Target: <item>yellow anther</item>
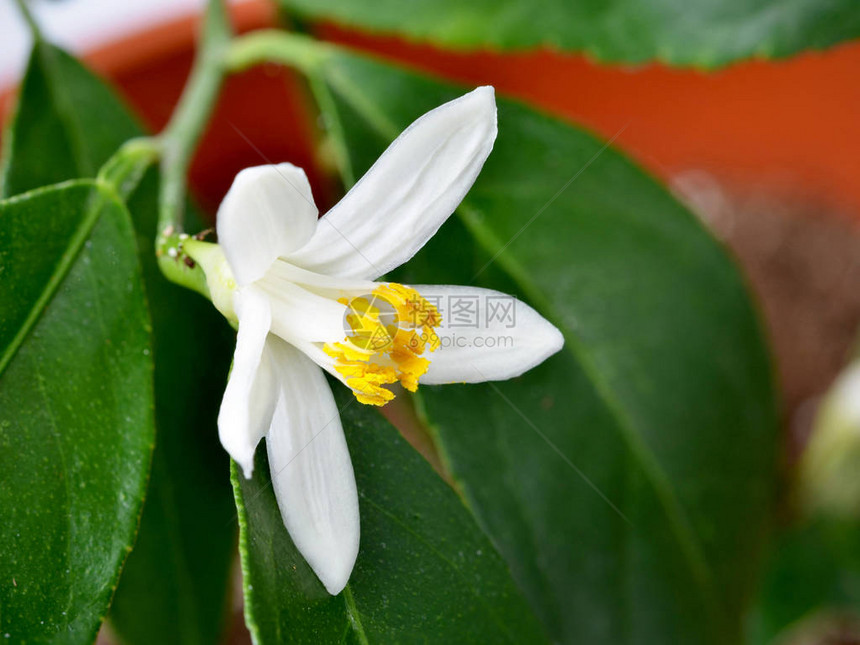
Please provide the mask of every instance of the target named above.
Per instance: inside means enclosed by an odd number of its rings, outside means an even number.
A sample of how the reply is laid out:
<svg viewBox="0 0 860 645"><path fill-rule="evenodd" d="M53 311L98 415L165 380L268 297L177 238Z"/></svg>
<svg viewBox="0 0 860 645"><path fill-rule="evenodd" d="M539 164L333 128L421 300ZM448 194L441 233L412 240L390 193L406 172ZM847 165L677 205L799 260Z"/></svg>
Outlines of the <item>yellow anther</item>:
<svg viewBox="0 0 860 645"><path fill-rule="evenodd" d="M343 342L325 344L323 350L336 361L334 367L352 389L359 402L372 405L383 405L394 398L394 393L385 386L400 382L408 391L416 391L419 379L429 368L430 360L422 355L426 350L435 351L441 343L435 330L441 323L441 317L437 309L415 290L397 283L382 283L368 296L338 301L349 307L345 319L349 329Z"/></svg>

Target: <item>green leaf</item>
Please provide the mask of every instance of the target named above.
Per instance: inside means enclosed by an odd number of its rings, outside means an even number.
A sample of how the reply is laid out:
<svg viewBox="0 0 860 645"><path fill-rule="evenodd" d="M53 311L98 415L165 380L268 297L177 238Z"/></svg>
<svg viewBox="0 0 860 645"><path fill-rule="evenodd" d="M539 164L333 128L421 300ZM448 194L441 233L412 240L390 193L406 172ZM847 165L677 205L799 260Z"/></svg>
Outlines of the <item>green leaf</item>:
<svg viewBox="0 0 860 645"><path fill-rule="evenodd" d="M499 100L499 140L461 209L397 278L418 283L470 283L501 289L530 301L564 331L566 348L539 368L509 383L422 389L425 411L442 453L470 507L510 565L513 574L555 640L587 643L735 642L756 575L762 539L770 519L777 446L777 427L769 361L744 285L724 251L664 189L618 153L585 132L516 103ZM333 135L347 133L340 149L349 151L348 164L359 177L397 133L424 112L463 91L375 62L336 51L321 58L312 81Z"/></svg>
<svg viewBox="0 0 860 645"><path fill-rule="evenodd" d="M227 475L228 461L215 436L215 418L229 362L232 333L208 302L163 279L153 253L157 211L157 173L151 171L128 201L137 234L145 287L154 325L155 390L158 436L148 493L135 550L128 559L111 609L114 629L127 644L168 642L180 637L183 643L218 643L228 615L229 575L235 541L235 512ZM10 195L44 183L93 174L128 139L143 134L134 119L109 88L71 56L43 42L35 48L21 89L17 116L9 130L3 187ZM201 226L192 211L188 218L190 226Z"/></svg>
<svg viewBox="0 0 860 645"><path fill-rule="evenodd" d="M860 37L860 8L854 0L799 0L789 3L779 0L667 0L622 0L610 4L583 0L482 0L465 3L457 0L380 0L280 0L282 6L310 20L330 20L371 31L380 31L447 47L469 49L531 49L543 47L584 53L601 61L636 63L657 60L672 64L711 67L750 57L783 57L808 49L819 49Z"/></svg>
<svg viewBox="0 0 860 645"><path fill-rule="evenodd" d="M109 192L87 181L62 185L0 202L0 355L0 580L0 634L14 642L92 643L107 608L123 562L133 542L145 489L154 435L150 328L128 210Z"/></svg>
<svg viewBox="0 0 860 645"><path fill-rule="evenodd" d="M804 619L823 611L850 611L860 619L860 523L855 519L843 519L820 517L803 525L790 528L780 535L770 555L764 579L750 625L750 643L765 645L794 628Z"/></svg>
<svg viewBox="0 0 860 645"><path fill-rule="evenodd" d="M177 639L186 644L220 643L229 617L230 573L235 552L236 516L228 474L228 459L218 440L216 418L228 370L234 337L231 329L207 300L163 279L153 252L157 213L157 173L151 172L131 198L128 205L135 218L147 292L153 319L155 368L157 444L153 460L151 482L141 522L139 538L125 568L110 612L113 628L129 645L145 645ZM190 211L186 219L193 227L198 220Z"/></svg>
<svg viewBox="0 0 860 645"><path fill-rule="evenodd" d="M26 73L21 83L15 118L5 135L3 168L0 177L0 196L10 196L43 186L79 177L94 177L99 169L124 141L141 134L135 121L113 92L66 52L39 40L33 48Z"/></svg>
<svg viewBox="0 0 860 645"><path fill-rule="evenodd" d="M247 481L233 465L233 482L240 519L240 550L243 568L247 623L257 645L280 643L404 643L432 641L442 643L535 643L546 642L539 626L511 580L506 566L455 494L380 415L357 402L341 385L334 385L359 490L361 521L361 547L348 587L338 597L329 596L292 543L282 521L273 493L265 450L258 450L254 477Z"/></svg>

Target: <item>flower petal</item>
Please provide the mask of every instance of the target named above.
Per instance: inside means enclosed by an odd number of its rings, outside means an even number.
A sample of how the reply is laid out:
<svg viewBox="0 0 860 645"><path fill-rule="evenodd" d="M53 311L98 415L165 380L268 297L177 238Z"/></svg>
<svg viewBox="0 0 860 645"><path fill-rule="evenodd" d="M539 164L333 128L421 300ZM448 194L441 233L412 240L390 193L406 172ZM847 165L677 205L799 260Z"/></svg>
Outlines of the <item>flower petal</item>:
<svg viewBox="0 0 860 645"><path fill-rule="evenodd" d="M272 309L272 333L292 344L302 341L315 342L333 342L342 341L346 335L344 328L344 316L346 312L346 305L314 293L288 282L278 285L267 277L253 286L261 288L269 296Z"/></svg>
<svg viewBox="0 0 860 645"><path fill-rule="evenodd" d="M411 258L439 228L459 204L472 185L491 150L496 136L496 109L493 87L485 86L437 108L420 117L396 139L348 194L321 219L314 235L308 244L289 256L289 261L312 271L345 277L375 279Z"/></svg>
<svg viewBox="0 0 860 645"><path fill-rule="evenodd" d="M251 288L238 291L234 297L234 305L239 321L239 328L231 373L225 391L218 417L219 437L223 446L234 460L241 466L246 477L250 477L253 471L255 447L268 429L274 410L278 394L277 385L266 346L271 320L270 308L265 296Z"/></svg>
<svg viewBox="0 0 860 645"><path fill-rule="evenodd" d="M561 349L564 340L560 331L531 307L512 296L496 291L475 287L428 285L413 286L426 299L438 308L442 316L442 324L435 330L442 344L435 352L425 354L431 361L428 371L418 380L421 384L470 383L513 378L534 367Z"/></svg>
<svg viewBox="0 0 860 645"><path fill-rule="evenodd" d="M374 282L331 277L312 273L283 261L276 261L264 277L253 285L269 295L272 311L272 332L294 345L303 341L314 342L339 342L345 339L347 332L344 326L347 309L345 302L356 296L370 293L377 286Z"/></svg>
<svg viewBox="0 0 860 645"><path fill-rule="evenodd" d="M217 231L219 240L237 282L241 286L261 278L274 260L304 246L314 233L317 223L318 210L314 204L310 186L304 171L288 163L247 168L239 172L219 208L217 216Z"/></svg>
<svg viewBox="0 0 860 645"><path fill-rule="evenodd" d="M360 533L358 499L353 470L337 407L322 371L300 352L282 341L273 338L271 355L280 379L281 393L266 441L273 486L284 523L295 545L329 592L334 596L343 589L349 579L358 551Z"/></svg>

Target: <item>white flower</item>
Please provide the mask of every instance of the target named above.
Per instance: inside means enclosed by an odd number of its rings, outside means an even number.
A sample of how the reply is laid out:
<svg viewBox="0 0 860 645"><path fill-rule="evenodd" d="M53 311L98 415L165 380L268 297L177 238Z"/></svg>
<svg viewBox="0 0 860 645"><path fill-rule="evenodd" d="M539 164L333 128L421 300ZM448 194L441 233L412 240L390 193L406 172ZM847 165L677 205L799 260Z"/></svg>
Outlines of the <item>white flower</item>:
<svg viewBox="0 0 860 645"><path fill-rule="evenodd" d="M481 87L424 115L404 131L349 193L320 220L304 171L287 163L246 169L239 173L218 212L217 229L220 245L190 242L186 251L204 267L213 301L222 313L239 326L233 366L218 419L220 438L226 450L250 478L256 445L265 435L273 486L283 520L295 544L331 595L343 590L353 567L359 546L359 511L354 475L337 408L322 370L351 388L360 402L382 405L395 395L386 387L397 382L414 391L419 382L431 384L509 379L535 366L562 347L561 333L531 308L497 292L473 287L404 285L372 282L412 257L452 213L475 180L496 137L496 112L493 88ZM436 305L451 299L467 298L479 324L456 329L455 342L445 345L444 320ZM493 298L505 298L516 307L513 325L510 316L487 322ZM486 339L502 336L506 342L490 343Z"/></svg>

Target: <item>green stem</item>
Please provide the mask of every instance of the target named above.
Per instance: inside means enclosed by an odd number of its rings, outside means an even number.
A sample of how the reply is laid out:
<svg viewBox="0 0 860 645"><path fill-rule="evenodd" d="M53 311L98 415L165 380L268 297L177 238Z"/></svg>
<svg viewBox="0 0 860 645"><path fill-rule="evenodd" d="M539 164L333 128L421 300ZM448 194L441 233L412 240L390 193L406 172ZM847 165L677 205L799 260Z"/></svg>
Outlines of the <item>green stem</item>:
<svg viewBox="0 0 860 645"><path fill-rule="evenodd" d="M156 248L156 255L163 274L171 281L201 293L211 299L206 276L198 260L190 250L197 242L183 232L182 217L186 194L186 178L192 154L212 111L225 75L265 62L274 62L294 66L307 73L316 69L332 49L307 37L275 31L262 31L233 40L222 0L210 0L207 10L202 41L188 82L172 118L159 138L162 170ZM130 176L130 171L123 171L120 162L105 171L105 176Z"/></svg>
<svg viewBox="0 0 860 645"><path fill-rule="evenodd" d="M262 30L234 39L225 53L224 66L229 73L237 73L258 65L273 63L292 67L299 70L306 76L313 94L323 113L333 120L328 125L333 135L332 140L335 147L336 161L343 180L348 187L354 184L355 180L349 157L343 145L344 139L340 124L336 119L337 112L334 108L333 99L330 91L323 79L322 69L326 59L334 55L338 48L334 46L320 42L305 35L273 30Z"/></svg>
<svg viewBox="0 0 860 645"><path fill-rule="evenodd" d="M16 4L21 14L28 26L34 39L37 41L42 40L42 35L40 29L29 8L26 3L26 0L16 0Z"/></svg>
<svg viewBox="0 0 860 645"><path fill-rule="evenodd" d="M254 66L266 63L277 63L294 67L307 75L319 69L320 64L334 51L332 47L303 35L274 30L262 30L234 39L225 53L224 68L231 73L239 72Z"/></svg>
<svg viewBox="0 0 860 645"><path fill-rule="evenodd" d="M159 159L161 148L161 143L159 139L154 137L142 137L126 141L100 169L96 180L109 184L115 191L124 202L137 186L147 168Z"/></svg>
<svg viewBox="0 0 860 645"><path fill-rule="evenodd" d="M186 192L186 176L193 152L214 107L224 76L222 61L226 49L230 42L232 34L223 0L211 0L208 4L205 17L202 41L189 79L175 112L162 134L162 174L159 204L159 220L158 229L162 234L169 226L177 233L182 232L182 222ZM168 239L170 235L160 235L159 239Z"/></svg>

